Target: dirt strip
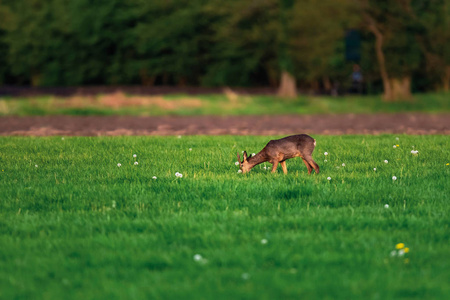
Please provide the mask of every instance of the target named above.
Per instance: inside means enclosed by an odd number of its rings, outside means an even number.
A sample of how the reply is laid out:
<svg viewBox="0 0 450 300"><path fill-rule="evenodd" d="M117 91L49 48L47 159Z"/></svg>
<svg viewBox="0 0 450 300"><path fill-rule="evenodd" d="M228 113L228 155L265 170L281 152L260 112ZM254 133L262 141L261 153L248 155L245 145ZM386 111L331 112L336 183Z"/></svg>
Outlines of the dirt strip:
<svg viewBox="0 0 450 300"><path fill-rule="evenodd" d="M55 135L78 136L145 135L282 135L302 133L319 134L380 134L384 133L407 134L450 134L450 114L428 114L413 113L409 114L384 114L362 115L349 114L339 115L297 115L275 116L229 116L225 117L213 116L182 117L178 116L152 117L110 116L55 116L33 117L0 117L0 135L33 136L48 136Z"/></svg>

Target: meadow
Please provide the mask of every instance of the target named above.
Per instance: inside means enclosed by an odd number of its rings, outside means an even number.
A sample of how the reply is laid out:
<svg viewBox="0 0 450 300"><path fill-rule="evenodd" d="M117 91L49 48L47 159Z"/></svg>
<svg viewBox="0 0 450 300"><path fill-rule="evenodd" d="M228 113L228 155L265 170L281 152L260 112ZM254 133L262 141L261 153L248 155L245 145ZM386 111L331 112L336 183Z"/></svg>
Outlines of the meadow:
<svg viewBox="0 0 450 300"><path fill-rule="evenodd" d="M419 112L432 113L450 113L450 94L443 92L438 93L416 94L408 101L386 102L378 95L349 95L336 97L328 96L315 96L301 95L294 99L285 99L268 95L240 95L231 93L204 95L171 95L149 96L130 95L118 92L111 94L102 94L90 96L78 96L64 97L50 96L28 97L14 97L6 96L0 97L0 116L33 116L56 115L124 115L147 116L182 115L262 115L296 114L365 113L363 114L383 113Z"/></svg>
<svg viewBox="0 0 450 300"><path fill-rule="evenodd" d="M258 165L248 174L238 174L236 152L246 150L250 153L259 151L271 137L257 136L89 137L0 137L0 299L335 299L450 299L449 186L450 139L446 136L383 135L379 136L349 135L345 136L314 136L318 143L312 156L321 168L320 174L308 175L301 159L287 160L288 174L268 172L269 164Z"/></svg>

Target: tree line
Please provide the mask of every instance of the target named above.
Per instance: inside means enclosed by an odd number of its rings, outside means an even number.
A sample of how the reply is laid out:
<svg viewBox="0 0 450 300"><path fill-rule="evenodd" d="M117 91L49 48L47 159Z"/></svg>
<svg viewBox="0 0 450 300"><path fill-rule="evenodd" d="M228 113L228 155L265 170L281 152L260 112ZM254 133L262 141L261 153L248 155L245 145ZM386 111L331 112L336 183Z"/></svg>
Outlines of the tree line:
<svg viewBox="0 0 450 300"><path fill-rule="evenodd" d="M281 96L295 96L298 88L328 91L348 88L351 74L355 64L361 68L366 90L372 93L383 92L385 99L407 98L412 91L448 90L450 81L450 30L449 25L450 6L448 0L229 0L48 0L0 0L0 85L66 86L89 85L127 85L131 84L154 85L235 86L277 86Z"/></svg>

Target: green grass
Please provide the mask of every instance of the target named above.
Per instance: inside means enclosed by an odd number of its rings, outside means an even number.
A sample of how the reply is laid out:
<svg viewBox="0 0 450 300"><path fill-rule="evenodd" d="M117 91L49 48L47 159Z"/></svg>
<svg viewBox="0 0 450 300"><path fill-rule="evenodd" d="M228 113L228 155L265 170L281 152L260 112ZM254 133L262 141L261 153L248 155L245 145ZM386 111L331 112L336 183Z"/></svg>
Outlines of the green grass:
<svg viewBox="0 0 450 300"><path fill-rule="evenodd" d="M231 100L224 95L200 95L196 96L176 95L171 95L160 97L144 97L120 94L106 95L99 95L95 97L83 97L61 98L49 96L43 96L36 98L22 98L0 97L0 116L29 116L52 115L136 115L151 116L174 115L231 115L316 114L341 113L388 113L411 112L425 112L429 113L450 112L450 93L431 93L429 94L417 94L409 101L389 103L383 101L380 96L345 96L341 97L321 96L300 96L295 99L283 99L272 96L242 96L237 99Z"/></svg>
<svg viewBox="0 0 450 300"><path fill-rule="evenodd" d="M236 136L214 137L64 137L33 138L0 137L0 299L446 299L450 298L449 229L449 206L450 144L448 136L401 136L384 135L380 136L315 136L318 144L313 155L322 173L308 176L300 158L287 161L289 174L272 174L259 165L247 175L237 174L236 151L258 152L270 138ZM390 253L400 241L411 250L402 257L391 257ZM417 156L411 155L412 145L420 152ZM203 257L199 262L192 259L197 253ZM183 173L183 178L174 177L175 172ZM134 153L139 164L134 166Z"/></svg>

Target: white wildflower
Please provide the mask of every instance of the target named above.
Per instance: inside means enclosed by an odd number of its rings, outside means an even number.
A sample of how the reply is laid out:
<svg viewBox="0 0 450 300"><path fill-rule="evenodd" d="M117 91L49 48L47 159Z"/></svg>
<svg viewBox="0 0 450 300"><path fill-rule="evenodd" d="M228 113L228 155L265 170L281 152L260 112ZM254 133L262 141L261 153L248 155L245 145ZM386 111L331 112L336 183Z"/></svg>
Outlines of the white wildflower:
<svg viewBox="0 0 450 300"><path fill-rule="evenodd" d="M396 148L398 146L394 145L393 144L393 148Z"/></svg>
<svg viewBox="0 0 450 300"><path fill-rule="evenodd" d="M200 261L204 258L199 254L195 254L193 257L194 260L196 261Z"/></svg>
<svg viewBox="0 0 450 300"><path fill-rule="evenodd" d="M417 155L419 151L415 150L411 150L411 152L413 155Z"/></svg>
<svg viewBox="0 0 450 300"><path fill-rule="evenodd" d="M327 162L326 158L324 161L325 162Z"/></svg>
<svg viewBox="0 0 450 300"><path fill-rule="evenodd" d="M116 201L113 200L112 203L112 208L116 208Z"/></svg>
<svg viewBox="0 0 450 300"><path fill-rule="evenodd" d="M342 167L345 167L345 163L342 163Z"/></svg>
<svg viewBox="0 0 450 300"><path fill-rule="evenodd" d="M384 208L388 209L386 208L389 208L389 206L390 205L386 204L385 203Z"/></svg>
<svg viewBox="0 0 450 300"><path fill-rule="evenodd" d="M388 161L389 160L384 160L384 164L385 162L387 165Z"/></svg>
<svg viewBox="0 0 450 300"><path fill-rule="evenodd" d="M35 167L38 168L38 165L36 163Z"/></svg>
<svg viewBox="0 0 450 300"><path fill-rule="evenodd" d="M398 254L399 256L403 256L405 254L405 250L404 249L400 249L399 251L398 249Z"/></svg>
<svg viewBox="0 0 450 300"><path fill-rule="evenodd" d="M242 170L238 170L237 173L242 173Z"/></svg>
<svg viewBox="0 0 450 300"><path fill-rule="evenodd" d="M183 136L180 135L178 135L177 138L179 139Z"/></svg>
<svg viewBox="0 0 450 300"><path fill-rule="evenodd" d="M378 168L373 168L374 171L378 170L376 169Z"/></svg>
<svg viewBox="0 0 450 300"><path fill-rule="evenodd" d="M262 243L263 245L268 243L267 239L262 239L261 241L261 245Z"/></svg>
<svg viewBox="0 0 450 300"><path fill-rule="evenodd" d="M253 153L252 152L252 156L255 156L257 154Z"/></svg>
<svg viewBox="0 0 450 300"><path fill-rule="evenodd" d="M189 148L189 151L192 151L192 148Z"/></svg>
<svg viewBox="0 0 450 300"><path fill-rule="evenodd" d="M327 156L328 154L328 152L324 152L324 155Z"/></svg>
<svg viewBox="0 0 450 300"><path fill-rule="evenodd" d="M121 163L118 163L117 166L120 167L121 167Z"/></svg>
<svg viewBox="0 0 450 300"><path fill-rule="evenodd" d="M327 177L327 181L328 179L330 182L331 178L332 177Z"/></svg>
<svg viewBox="0 0 450 300"><path fill-rule="evenodd" d="M152 179L156 180L158 178L155 176L153 176Z"/></svg>
<svg viewBox="0 0 450 300"><path fill-rule="evenodd" d="M398 137L395 138L398 142L399 138Z"/></svg>
<svg viewBox="0 0 450 300"><path fill-rule="evenodd" d="M240 164L239 161L236 161L235 164L237 166Z"/></svg>
<svg viewBox="0 0 450 300"><path fill-rule="evenodd" d="M138 165L138 164L137 160L135 163L134 161L134 165Z"/></svg>
<svg viewBox="0 0 450 300"><path fill-rule="evenodd" d="M177 172L175 174L176 177L182 178L183 176L181 173Z"/></svg>
<svg viewBox="0 0 450 300"><path fill-rule="evenodd" d="M397 255L397 251L395 250L394 250L390 252L390 256L393 257Z"/></svg>
<svg viewBox="0 0 450 300"><path fill-rule="evenodd" d="M397 180L397 178L398 177L394 176L393 175L392 180L396 181L394 180Z"/></svg>
<svg viewBox="0 0 450 300"><path fill-rule="evenodd" d="M243 280L248 280L250 277L251 276L247 273L243 273L241 276Z"/></svg>
<svg viewBox="0 0 450 300"><path fill-rule="evenodd" d="M138 156L135 154L133 154L133 157L136 158Z"/></svg>

